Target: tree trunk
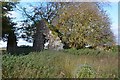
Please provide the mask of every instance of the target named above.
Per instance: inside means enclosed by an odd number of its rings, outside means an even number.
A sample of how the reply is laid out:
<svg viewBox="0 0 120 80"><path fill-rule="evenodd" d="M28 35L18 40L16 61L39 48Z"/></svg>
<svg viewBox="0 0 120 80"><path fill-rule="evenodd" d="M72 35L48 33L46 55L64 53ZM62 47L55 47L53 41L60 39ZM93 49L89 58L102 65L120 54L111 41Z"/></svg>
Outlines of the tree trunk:
<svg viewBox="0 0 120 80"><path fill-rule="evenodd" d="M9 34L7 44L7 51L11 53L14 53L17 49L17 41L14 31L11 31Z"/></svg>

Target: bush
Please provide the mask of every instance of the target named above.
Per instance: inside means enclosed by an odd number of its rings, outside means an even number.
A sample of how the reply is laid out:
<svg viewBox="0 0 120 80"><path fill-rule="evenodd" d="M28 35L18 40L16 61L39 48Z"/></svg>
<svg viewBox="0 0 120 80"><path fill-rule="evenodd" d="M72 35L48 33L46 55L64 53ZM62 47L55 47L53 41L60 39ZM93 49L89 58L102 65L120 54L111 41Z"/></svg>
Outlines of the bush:
<svg viewBox="0 0 120 80"><path fill-rule="evenodd" d="M77 71L75 77L78 78L95 78L96 74L95 70L90 66L86 64L85 64L81 66L77 69Z"/></svg>
<svg viewBox="0 0 120 80"><path fill-rule="evenodd" d="M33 47L24 45L20 45L22 46L17 47L17 49L15 53L12 54L14 55L24 55L28 54L33 51Z"/></svg>
<svg viewBox="0 0 120 80"><path fill-rule="evenodd" d="M98 56L107 55L111 54L109 55L114 54L112 55L116 54L115 55L119 52L118 51L116 46L112 51L109 52L100 50L91 49L87 48L79 49L78 50L73 48L69 49L65 49L64 52L67 53L77 55L88 55L95 56L100 55Z"/></svg>

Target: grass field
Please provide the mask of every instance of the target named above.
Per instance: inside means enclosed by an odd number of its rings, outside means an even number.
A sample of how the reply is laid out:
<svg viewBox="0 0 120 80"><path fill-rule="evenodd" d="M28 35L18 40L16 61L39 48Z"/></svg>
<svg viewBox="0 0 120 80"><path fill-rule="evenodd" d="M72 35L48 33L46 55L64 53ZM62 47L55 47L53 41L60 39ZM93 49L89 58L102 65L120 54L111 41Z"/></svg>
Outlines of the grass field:
<svg viewBox="0 0 120 80"><path fill-rule="evenodd" d="M118 77L118 52L108 52L96 50L88 49L82 49L78 50L72 49L68 49L70 50L56 51L51 51L47 50L42 52L31 52L27 55L16 55L4 54L3 56L2 73L2 77L5 78L114 78Z"/></svg>

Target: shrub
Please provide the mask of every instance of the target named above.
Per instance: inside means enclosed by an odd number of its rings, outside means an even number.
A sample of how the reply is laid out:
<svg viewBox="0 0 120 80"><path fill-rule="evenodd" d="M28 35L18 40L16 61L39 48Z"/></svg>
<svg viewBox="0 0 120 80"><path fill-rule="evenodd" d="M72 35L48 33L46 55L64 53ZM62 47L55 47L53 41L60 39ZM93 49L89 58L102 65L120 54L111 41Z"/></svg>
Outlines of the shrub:
<svg viewBox="0 0 120 80"><path fill-rule="evenodd" d="M85 64L81 66L77 69L77 71L75 77L78 78L95 78L96 74L95 70L90 66L86 64Z"/></svg>

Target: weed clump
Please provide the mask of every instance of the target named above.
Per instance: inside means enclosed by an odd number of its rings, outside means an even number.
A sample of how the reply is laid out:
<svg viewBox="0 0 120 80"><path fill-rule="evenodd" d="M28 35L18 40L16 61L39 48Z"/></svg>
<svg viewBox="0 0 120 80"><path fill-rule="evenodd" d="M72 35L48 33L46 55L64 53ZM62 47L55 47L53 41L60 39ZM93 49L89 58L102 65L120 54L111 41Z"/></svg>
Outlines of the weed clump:
<svg viewBox="0 0 120 80"><path fill-rule="evenodd" d="M95 78L96 74L96 72L94 68L89 65L85 64L83 65L81 65L76 71L75 78Z"/></svg>

